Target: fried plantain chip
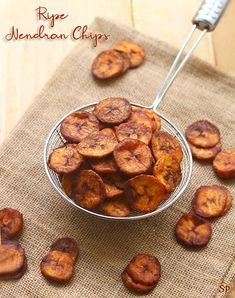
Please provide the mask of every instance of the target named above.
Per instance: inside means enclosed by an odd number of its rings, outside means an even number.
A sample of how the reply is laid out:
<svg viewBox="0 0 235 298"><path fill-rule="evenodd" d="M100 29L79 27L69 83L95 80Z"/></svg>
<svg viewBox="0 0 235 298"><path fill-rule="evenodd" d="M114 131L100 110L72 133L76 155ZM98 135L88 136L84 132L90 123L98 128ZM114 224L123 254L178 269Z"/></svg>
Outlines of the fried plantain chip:
<svg viewBox="0 0 235 298"><path fill-rule="evenodd" d="M182 176L181 171L180 164L177 159L174 158L174 156L167 156L167 158L163 159L159 159L156 163L153 170L153 174L157 180L163 184L166 188L167 191L170 192L174 191L175 189L179 184L181 180Z"/></svg>
<svg viewBox="0 0 235 298"><path fill-rule="evenodd" d="M9 240L3 240L0 246L0 279L15 279L19 278L25 273L27 266L27 262L24 249L21 246L18 242Z"/></svg>
<svg viewBox="0 0 235 298"><path fill-rule="evenodd" d="M155 124L152 119L152 115L151 117L147 112L146 114L146 109L134 107L132 107L132 111L130 116L128 120L128 122L133 123L143 124L148 127L152 129L152 132L155 125Z"/></svg>
<svg viewBox="0 0 235 298"><path fill-rule="evenodd" d="M124 40L122 41L121 41L116 45L114 49L117 51L126 53L128 56L130 60L130 67L133 68L140 66L144 61L145 59L145 52L143 48L137 44L131 41Z"/></svg>
<svg viewBox="0 0 235 298"><path fill-rule="evenodd" d="M206 246L211 238L212 232L212 228L210 224L208 222L192 213L187 213L182 215L182 216L177 223L175 229L175 235L178 242L183 245L189 247L201 247Z"/></svg>
<svg viewBox="0 0 235 298"><path fill-rule="evenodd" d="M131 123L123 123L116 127L115 130L118 141L121 141L127 138L136 139L137 139L143 142L148 145L150 141L152 136L152 129L143 124L137 123L133 123L129 122Z"/></svg>
<svg viewBox="0 0 235 298"><path fill-rule="evenodd" d="M179 161L180 162L181 162L183 158L183 154L181 146L178 140L167 132L159 131L155 131L152 138L151 142L151 146L153 154L157 162L160 159L167 159L170 155L171 159L173 157Z"/></svg>
<svg viewBox="0 0 235 298"><path fill-rule="evenodd" d="M156 285L160 278L161 272L161 267L159 262L157 258L151 255L147 254L139 254L132 259L126 268L127 273L129 274L134 281L134 282L141 283L147 286L151 286Z"/></svg>
<svg viewBox="0 0 235 298"><path fill-rule="evenodd" d="M68 253L56 250L52 250L54 251L49 251L47 255L42 259L40 266L41 272L45 278L51 280L65 283L70 281L73 275L74 271L74 260L70 253Z"/></svg>
<svg viewBox="0 0 235 298"><path fill-rule="evenodd" d="M77 178L75 189L73 195L74 201L81 206L87 209L91 209L96 207L105 199L106 195L105 186L103 181L99 175L93 171L91 170L83 170Z"/></svg>
<svg viewBox="0 0 235 298"><path fill-rule="evenodd" d="M99 122L98 120L93 113L91 113L83 111L79 111L71 114L65 118L62 122L60 127L60 131L63 136L67 141L75 143L79 143L79 142L90 134L94 132L98 132L99 130Z"/></svg>
<svg viewBox="0 0 235 298"><path fill-rule="evenodd" d="M114 158L117 165L119 169L123 172L128 175L136 175L148 172L151 168L153 163L153 159L150 148L144 143L138 140L127 138L117 144L114 150Z"/></svg>
<svg viewBox="0 0 235 298"><path fill-rule="evenodd" d="M113 152L114 149L117 144L117 140L113 135L100 132L96 133L94 133L90 135L81 141L78 145L78 150L80 154L86 157L96 157L98 158L106 156Z"/></svg>
<svg viewBox="0 0 235 298"><path fill-rule="evenodd" d="M151 212L157 209L161 202L166 199L168 194L164 185L157 180L154 176L148 175L141 175L133 178L127 181L125 190L126 196L131 198L131 206L134 210L145 213Z"/></svg>
<svg viewBox="0 0 235 298"><path fill-rule="evenodd" d="M217 217L222 215L226 205L227 196L227 192L225 190L223 186L217 185L212 185L208 186L202 186L198 188L195 194L192 202L192 206L195 213L200 216L206 218L210 218Z"/></svg>
<svg viewBox="0 0 235 298"><path fill-rule="evenodd" d="M119 198L108 201L105 201L105 202L101 204L100 209L103 213L109 216L118 217L125 217L129 215L130 214L130 210L129 205L126 199L124 198L120 198L119 196Z"/></svg>
<svg viewBox="0 0 235 298"><path fill-rule="evenodd" d="M71 173L77 170L80 166L83 161L83 157L80 154L78 150L78 144L66 144L62 146L53 150L53 151L50 155L48 161L48 167L54 171L59 174L66 174Z"/></svg>
<svg viewBox="0 0 235 298"><path fill-rule="evenodd" d="M91 70L94 77L95 77L99 79L107 79L117 77L121 75L126 67L124 59L122 55L118 52L114 50L107 50L102 52L97 56L93 62Z"/></svg>
<svg viewBox="0 0 235 298"><path fill-rule="evenodd" d="M221 178L234 178L235 176L235 149L231 149L229 150L224 150L217 154L214 160L213 161L213 168L216 174Z"/></svg>
<svg viewBox="0 0 235 298"><path fill-rule="evenodd" d="M147 286L141 283L135 282L132 278L127 272L125 269L122 273L121 277L124 285L127 289L135 293L142 294L146 294L153 290L155 288L155 284L154 286Z"/></svg>
<svg viewBox="0 0 235 298"><path fill-rule="evenodd" d="M192 153L193 157L198 160L208 161L212 161L215 157L221 150L222 149L222 145L221 143L217 143L214 147L208 148L200 148L193 145L189 143L188 143Z"/></svg>
<svg viewBox="0 0 235 298"><path fill-rule="evenodd" d="M192 145L203 148L209 148L213 147L218 143L220 142L220 132L218 128L213 124L206 120L200 120L191 124L186 130L185 134L187 139Z"/></svg>
<svg viewBox="0 0 235 298"><path fill-rule="evenodd" d="M2 237L4 239L8 238L10 239L17 235L22 229L23 227L23 215L18 210L10 208L5 208L0 210L0 237Z"/></svg>
<svg viewBox="0 0 235 298"><path fill-rule="evenodd" d="M113 173L117 172L118 169L113 157L112 153L111 155L106 156L101 158L95 158L90 160L90 162L92 169L99 173Z"/></svg>
<svg viewBox="0 0 235 298"><path fill-rule="evenodd" d="M128 119L131 113L131 106L129 102L125 98L121 98L111 97L112 98L107 98L101 101L95 106L94 113L99 120L103 123L114 124L119 124L123 122Z"/></svg>

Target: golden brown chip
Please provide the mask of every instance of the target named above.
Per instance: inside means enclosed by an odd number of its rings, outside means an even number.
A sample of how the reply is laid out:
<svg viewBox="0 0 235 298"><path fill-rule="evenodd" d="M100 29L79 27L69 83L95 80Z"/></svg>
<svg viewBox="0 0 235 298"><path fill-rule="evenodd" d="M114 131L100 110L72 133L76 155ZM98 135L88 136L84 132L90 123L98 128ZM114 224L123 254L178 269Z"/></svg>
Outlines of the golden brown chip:
<svg viewBox="0 0 235 298"><path fill-rule="evenodd" d="M124 59L122 55L118 52L114 50L107 50L102 52L97 56L93 62L91 71L94 76L99 79L107 79L117 77L121 75L122 74L125 67L124 63Z"/></svg>
<svg viewBox="0 0 235 298"><path fill-rule="evenodd" d="M223 212L225 208L227 199L227 192L225 188L225 187L218 185L211 185L209 186L202 186L198 188L195 194L192 202L192 206L195 213L200 216L206 218L210 218L217 217L223 215Z"/></svg>
<svg viewBox="0 0 235 298"><path fill-rule="evenodd" d="M52 250L54 251L49 251L47 255L42 259L40 266L41 272L45 278L51 280L65 283L70 281L73 275L74 271L74 260L70 253L68 253L56 250Z"/></svg>
<svg viewBox="0 0 235 298"><path fill-rule="evenodd" d="M94 113L99 120L104 123L113 124L118 124L128 119L131 113L131 106L129 102L125 98L121 98L111 97L112 98L107 98L99 102L96 106L94 110Z"/></svg>
<svg viewBox="0 0 235 298"><path fill-rule="evenodd" d="M124 285L127 289L135 293L144 294L146 294L153 290L155 288L155 284L154 286L147 286L141 283L135 282L127 272L125 269L122 273L121 277Z"/></svg>
<svg viewBox="0 0 235 298"><path fill-rule="evenodd" d="M53 151L50 155L48 161L48 167L54 171L59 174L66 174L71 173L77 170L80 166L83 161L83 158L78 151L78 144L65 144L65 145L55 149Z"/></svg>
<svg viewBox="0 0 235 298"><path fill-rule="evenodd" d="M136 256L135 256L130 262L127 267L126 270L129 275L134 281L134 282L141 283L148 286L152 286L157 284L160 278L161 272L161 267L159 262L157 258L151 255L147 254L140 254Z"/></svg>
<svg viewBox="0 0 235 298"><path fill-rule="evenodd" d="M5 208L0 210L0 236L3 239L9 238L10 239L17 235L22 229L23 227L23 215L18 210L10 208Z"/></svg>
<svg viewBox="0 0 235 298"><path fill-rule="evenodd" d="M14 279L19 278L23 275L26 270L27 264L27 262L24 249L21 246L18 242L9 240L5 240L1 243L0 248L0 279Z"/></svg>
<svg viewBox="0 0 235 298"><path fill-rule="evenodd" d="M109 135L105 133L99 132L98 133L94 133L90 135L81 141L78 145L78 150L80 154L86 157L95 157L99 158L108 155L113 152L114 149L117 144L117 139L111 134Z"/></svg>
<svg viewBox="0 0 235 298"><path fill-rule="evenodd" d="M152 129L143 124L137 123L133 123L129 122L131 123L123 123L119 125L119 126L115 128L116 134L118 141L121 141L127 138L136 139L137 139L143 142L148 145L150 141L152 136Z"/></svg>
<svg viewBox="0 0 235 298"><path fill-rule="evenodd" d="M200 148L193 145L189 143L188 143L192 153L193 157L198 160L208 161L212 161L215 157L221 150L222 148L222 144L220 143L216 144L214 147L208 148Z"/></svg>
<svg viewBox="0 0 235 298"><path fill-rule="evenodd" d="M163 159L159 159L156 163L153 170L153 174L157 180L163 184L166 188L167 191L170 192L174 191L177 186L178 186L180 182L182 177L180 165L177 159L173 158L175 157L168 156L168 158Z"/></svg>
<svg viewBox="0 0 235 298"><path fill-rule="evenodd" d="M109 216L118 217L125 217L129 215L130 214L130 210L129 205L125 198L120 198L112 200L109 201L105 201L105 202L101 204L100 209L103 213Z"/></svg>
<svg viewBox="0 0 235 298"><path fill-rule="evenodd" d="M146 109L134 107L132 107L132 111L130 116L128 120L128 122L133 123L143 124L148 127L152 129L152 131L155 126L155 122L153 122L152 117L147 112L146 114Z"/></svg>
<svg viewBox="0 0 235 298"><path fill-rule="evenodd" d="M54 241L50 247L51 252L52 251L56 250L57 251L66 252L64 253L69 253L74 260L78 257L79 253L78 247L76 241L72 238L68 237L58 238L55 242Z"/></svg>
<svg viewBox="0 0 235 298"><path fill-rule="evenodd" d="M189 214L183 214L182 216L177 223L175 229L175 233L177 241L181 244L188 247L201 247L206 246L211 238L212 233L212 229L210 224L208 222L201 218L191 213L187 213Z"/></svg>
<svg viewBox="0 0 235 298"><path fill-rule="evenodd" d="M229 150L224 150L217 154L214 160L213 161L213 168L216 174L221 178L234 178L235 176L235 149L231 149Z"/></svg>
<svg viewBox="0 0 235 298"><path fill-rule="evenodd" d="M95 158L90 160L90 162L92 169L99 173L113 173L117 172L118 169L114 160L113 155L109 155L102 158Z"/></svg>
<svg viewBox="0 0 235 298"><path fill-rule="evenodd" d="M151 168L152 167L153 159L150 148L144 143L138 140L127 138L117 144L114 150L114 158L117 165L121 171L129 175L136 175L148 172Z"/></svg>
<svg viewBox="0 0 235 298"><path fill-rule="evenodd" d="M99 131L99 122L97 118L91 113L83 111L79 111L71 114L64 119L61 124L60 129L61 133L66 140L70 142L79 143L79 142L90 134L94 132L95 132Z"/></svg>
<svg viewBox="0 0 235 298"><path fill-rule="evenodd" d="M83 170L77 178L76 184L73 196L76 203L85 208L90 209L97 207L104 199L106 195L105 188L103 181L99 175L93 171L91 170Z"/></svg>
<svg viewBox="0 0 235 298"><path fill-rule="evenodd" d="M205 148L209 148L213 147L218 143L220 142L220 132L218 128L213 124L206 120L200 120L191 124L186 130L185 134L188 141L192 144L198 147Z"/></svg>
<svg viewBox="0 0 235 298"><path fill-rule="evenodd" d="M154 176L148 175L141 175L133 178L129 180L126 184L125 192L127 197L129 197L132 199L131 206L134 210L141 212L148 213L146 212L151 212L157 209L161 202L167 198L167 192L165 186L158 181Z"/></svg>
<svg viewBox="0 0 235 298"><path fill-rule="evenodd" d="M145 52L143 48L137 44L131 41L124 40L122 41L121 41L116 45L114 49L117 51L126 53L128 56L130 60L131 65L129 66L132 68L138 67L139 66L144 62L145 58Z"/></svg>
<svg viewBox="0 0 235 298"><path fill-rule="evenodd" d="M154 156L156 160L157 161L162 159L162 160L170 158L174 158L181 162L183 158L183 154L181 146L178 140L167 132L159 131L155 131L152 138L151 143L152 151Z"/></svg>
<svg viewBox="0 0 235 298"><path fill-rule="evenodd" d="M230 191L225 187L223 186L224 189L227 194L226 202L225 207L222 214L224 215L225 214L229 211L232 206L232 195Z"/></svg>

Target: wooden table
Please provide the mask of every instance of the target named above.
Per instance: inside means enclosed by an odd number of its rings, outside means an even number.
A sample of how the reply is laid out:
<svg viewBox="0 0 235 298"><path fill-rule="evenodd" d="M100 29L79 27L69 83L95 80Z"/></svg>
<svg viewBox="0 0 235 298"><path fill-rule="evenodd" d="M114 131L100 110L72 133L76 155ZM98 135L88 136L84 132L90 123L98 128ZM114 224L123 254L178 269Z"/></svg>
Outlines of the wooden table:
<svg viewBox="0 0 235 298"><path fill-rule="evenodd" d="M179 48L191 27L191 20L199 5L200 1L190 0L115 0L39 0L0 0L0 7L1 31L0 53L0 142L4 140L15 125L25 110L33 100L61 61L76 43L69 39L63 41L27 40L5 42L3 38L9 31L12 25L19 27L21 31L26 33L35 32L39 24L36 16L35 9L40 6L46 6L50 13L69 14L68 18L56 23L55 32L66 32L77 25L90 24L96 15L112 18L136 28L145 33L163 40ZM219 25L213 33L206 36L196 51L195 55L210 63L220 70L230 75L235 75L235 1L232 0Z"/></svg>

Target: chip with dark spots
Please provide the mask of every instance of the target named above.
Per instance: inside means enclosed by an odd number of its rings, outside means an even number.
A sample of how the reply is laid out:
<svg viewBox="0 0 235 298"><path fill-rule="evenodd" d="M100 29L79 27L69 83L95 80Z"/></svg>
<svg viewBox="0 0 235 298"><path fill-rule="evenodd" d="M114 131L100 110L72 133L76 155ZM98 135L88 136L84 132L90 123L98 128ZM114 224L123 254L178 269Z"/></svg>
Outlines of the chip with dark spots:
<svg viewBox="0 0 235 298"><path fill-rule="evenodd" d="M146 54L145 53L144 49L139 45L129 40L122 40L116 45L114 49L122 53L126 53L128 56L130 60L130 66L131 68L135 68L139 66L144 62Z"/></svg>
<svg viewBox="0 0 235 298"><path fill-rule="evenodd" d="M64 237L57 240L50 246L50 249L46 256L44 256L40 264L41 274L42 272L43 276L49 280L65 283L70 281L74 273L74 265L79 253L76 241L73 239L68 237Z"/></svg>
<svg viewBox="0 0 235 298"><path fill-rule="evenodd" d="M155 131L153 134L151 142L151 146L153 154L156 160L156 161L161 160L165 160L169 158L174 158L178 160L178 162L181 162L183 158L183 154L181 146L178 140L173 136L166 132L160 131Z"/></svg>
<svg viewBox="0 0 235 298"><path fill-rule="evenodd" d="M205 185L207 186L202 186L198 188L195 194L192 202L192 206L195 213L200 216L206 218L210 218L217 217L223 215L223 214L226 204L228 192L226 188L224 186L216 185Z"/></svg>
<svg viewBox="0 0 235 298"><path fill-rule="evenodd" d="M74 201L79 205L87 209L91 209L95 208L105 199L106 195L105 187L104 183L102 179L98 174L91 170L82 170L77 178L76 183L76 185L73 194Z"/></svg>
<svg viewBox="0 0 235 298"><path fill-rule="evenodd" d="M125 191L126 197L131 198L131 207L136 211L146 213L151 212L157 209L161 202L167 198L168 194L166 189L164 185L157 180L154 176L148 175L139 175L127 181Z"/></svg>
<svg viewBox="0 0 235 298"><path fill-rule="evenodd" d="M95 106L94 113L99 120L103 123L112 124L119 124L127 120L129 117L131 113L131 106L128 100L124 99L126 98L110 97L112 98L107 98L103 100L102 100Z"/></svg>
<svg viewBox="0 0 235 298"><path fill-rule="evenodd" d="M148 145L150 141L152 136L152 129L143 124L139 123L134 123L130 122L128 123L123 123L116 127L115 130L118 141L121 141L127 138L136 139L137 139L143 142Z"/></svg>
<svg viewBox="0 0 235 298"><path fill-rule="evenodd" d="M127 138L117 144L114 150L114 158L117 165L120 170L124 173L128 175L136 175L148 172L151 168L153 163L153 159L150 148L146 144L141 141L133 139Z"/></svg>
<svg viewBox="0 0 235 298"><path fill-rule="evenodd" d="M22 247L18 242L10 240L3 240L0 246L0 279L17 279L21 277L25 272L27 268L27 260L26 258L24 249Z"/></svg>
<svg viewBox="0 0 235 298"><path fill-rule="evenodd" d="M66 174L71 173L77 170L80 166L83 161L83 156L79 153L78 148L78 144L66 144L62 146L53 150L53 151L50 155L48 161L48 167L58 174Z"/></svg>
<svg viewBox="0 0 235 298"><path fill-rule="evenodd" d="M170 192L174 191L177 186L178 186L180 182L182 177L180 164L177 159L168 156L168 158L163 159L159 159L154 166L153 173L156 179L160 182L165 186L167 191Z"/></svg>
<svg viewBox="0 0 235 298"><path fill-rule="evenodd" d="M0 210L0 237L2 237L2 239L11 239L21 232L21 231L23 227L23 217L22 213L15 209L9 208L5 208Z"/></svg>
<svg viewBox="0 0 235 298"><path fill-rule="evenodd" d="M124 270L122 274L122 280L126 288L136 293L143 294L148 293L154 289L159 281L161 276L161 266L159 260L154 256L147 254L139 254L133 258Z"/></svg>
<svg viewBox="0 0 235 298"><path fill-rule="evenodd" d="M124 71L126 67L124 59L122 55L118 52L114 50L107 50L102 52L101 52L95 59L92 64L92 68L91 69L93 76L99 79L103 80L112 78L120 76Z"/></svg>
<svg viewBox="0 0 235 298"><path fill-rule="evenodd" d="M78 145L78 150L81 155L87 157L96 157L98 158L106 156L112 153L114 149L117 144L117 140L113 135L100 132L96 133L91 134L80 142Z"/></svg>
<svg viewBox="0 0 235 298"><path fill-rule="evenodd" d="M175 229L175 235L178 242L184 246L189 247L193 247L198 248L206 246L210 240L212 235L212 228L210 224L211 223L209 223L203 219L192 213L185 213L187 214L183 214L177 223Z"/></svg>
<svg viewBox="0 0 235 298"><path fill-rule="evenodd" d="M155 126L155 125L151 116L147 113L146 114L146 109L136 107L132 107L132 111L130 116L128 120L128 122L133 123L141 124L146 126L152 129L152 131Z"/></svg>
<svg viewBox="0 0 235 298"><path fill-rule="evenodd" d="M186 130L185 134L188 141L195 146L203 148L209 148L213 147L218 143L220 142L220 132L218 128L213 124L210 122L206 120L200 120L191 124Z"/></svg>
<svg viewBox="0 0 235 298"><path fill-rule="evenodd" d="M219 177L223 179L223 178L227 179L228 178L235 178L235 149L227 149L229 150L224 150L217 154L214 160L213 161L213 168L215 172Z"/></svg>
<svg viewBox="0 0 235 298"><path fill-rule="evenodd" d="M83 111L79 111L71 114L64 119L61 124L60 129L61 133L66 140L73 143L79 143L79 142L90 134L94 132L98 132L99 130L99 122L98 120L93 113L91 113Z"/></svg>
<svg viewBox="0 0 235 298"><path fill-rule="evenodd" d="M188 143L192 153L193 157L198 160L205 161L212 161L221 150L222 149L222 145L221 143L217 143L214 147L208 148L200 148L193 145L189 143Z"/></svg>

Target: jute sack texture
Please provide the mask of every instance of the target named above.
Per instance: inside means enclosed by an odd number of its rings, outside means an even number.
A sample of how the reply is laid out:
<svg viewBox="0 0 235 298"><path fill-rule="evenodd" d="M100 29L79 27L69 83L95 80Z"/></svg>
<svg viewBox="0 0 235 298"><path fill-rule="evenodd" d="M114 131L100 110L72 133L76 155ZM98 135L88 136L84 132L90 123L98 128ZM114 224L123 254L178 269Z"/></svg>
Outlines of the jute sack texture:
<svg viewBox="0 0 235 298"><path fill-rule="evenodd" d="M150 253L159 258L163 269L161 279L155 290L147 297L197 298L220 297L219 287L222 283L231 284L235 271L235 211L234 206L226 216L213 221L213 237L207 248L199 251L188 250L177 244L173 233L175 224L183 212L190 211L193 194L200 185L222 184L228 187L234 193L234 181L220 181L213 172L211 166L194 162L192 179L186 191L174 205L156 217L134 222L109 222L89 216L68 203L57 194L46 176L43 163L43 149L47 135L55 123L65 114L79 106L111 96L125 97L131 101L148 105L152 102L177 52L165 43L145 36L132 29L108 20L97 18L90 29L94 32L111 34L110 40L99 43L95 49L90 41L80 41L59 67L51 79L18 124L13 132L0 149L0 208L10 207L19 209L24 215L25 227L18 240L26 250L28 261L28 270L21 280L11 281L0 281L0 297L66 297L70 298L85 297L116 298L136 297L124 288L120 276L123 269L134 255L140 253ZM207 119L216 124L221 131L224 148L234 147L235 107L235 80L217 72L211 67L197 59L191 59L159 107L159 111L173 121L182 132L194 120ZM95 82L90 73L92 60L100 51L113 47L119 39L131 39L139 43L146 49L147 59L144 65L127 73L120 78L103 83ZM64 286L49 282L41 275L39 265L42 258L48 250L51 243L57 238L65 235L73 237L79 242L80 257L77 263L74 277L70 284Z"/></svg>

